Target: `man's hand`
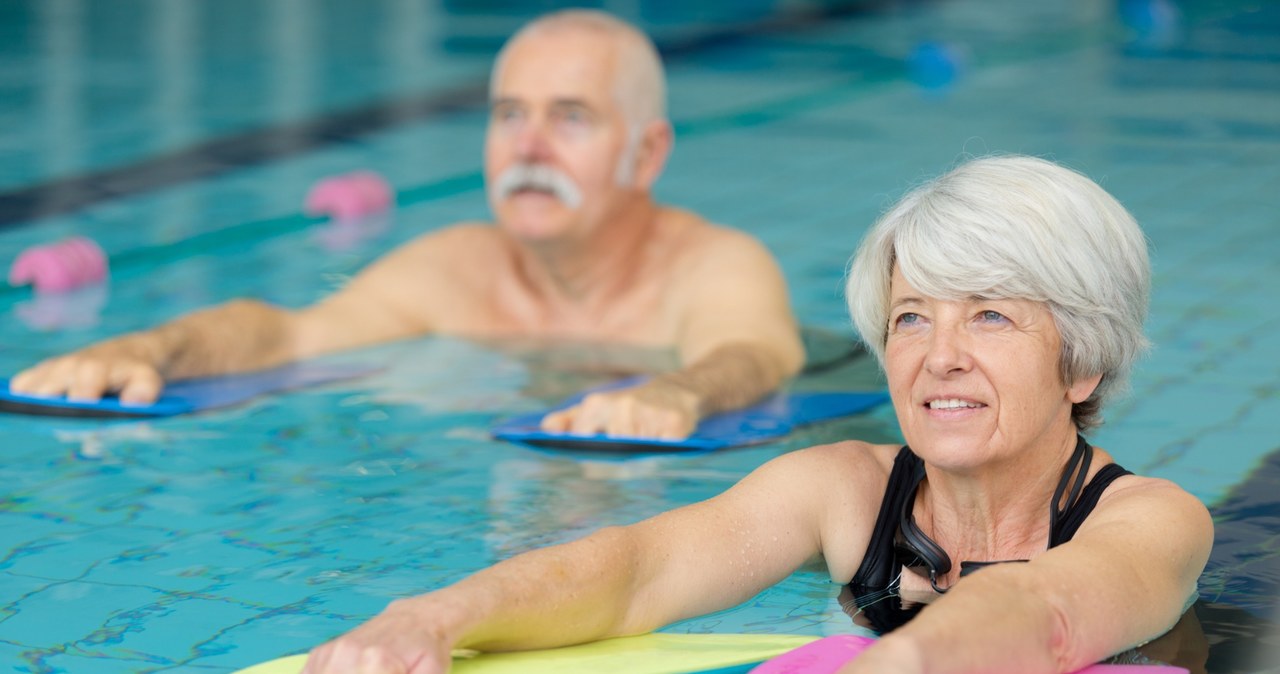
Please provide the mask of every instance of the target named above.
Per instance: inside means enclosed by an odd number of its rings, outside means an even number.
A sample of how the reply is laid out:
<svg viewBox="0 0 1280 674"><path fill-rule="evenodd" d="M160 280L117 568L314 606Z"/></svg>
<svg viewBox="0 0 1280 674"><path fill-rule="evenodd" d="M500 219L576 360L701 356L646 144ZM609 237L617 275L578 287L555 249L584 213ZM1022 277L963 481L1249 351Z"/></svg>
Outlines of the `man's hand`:
<svg viewBox="0 0 1280 674"><path fill-rule="evenodd" d="M334 345L313 336L334 334L331 321L319 320L300 321L296 313L252 300L237 300L203 309L152 329L127 334L42 362L16 375L9 384L15 393L49 396L65 395L74 400L96 401L106 393L117 392L121 402L141 405L155 402L167 381L258 370L333 349ZM311 344L309 352L300 351L295 345L303 340ZM360 323L345 316L341 319L348 323Z"/></svg>
<svg viewBox="0 0 1280 674"><path fill-rule="evenodd" d="M604 433L608 435L678 440L685 438L693 432L700 418L700 401L697 395L686 388L658 377L636 387L588 395L579 404L567 409L549 414L543 419L541 426L545 431L584 434Z"/></svg>
<svg viewBox="0 0 1280 674"><path fill-rule="evenodd" d="M62 356L46 360L14 376L10 383L10 390L16 393L45 396L66 396L73 400L96 401L109 392L118 392L121 402L140 405L155 402L163 388L164 380L158 368L148 359L139 355L135 350L108 342Z"/></svg>
<svg viewBox="0 0 1280 674"><path fill-rule="evenodd" d="M445 674L449 670L451 662L451 645L427 618L431 615L422 604L422 597L394 601L380 614L351 632L316 648L310 654L301 674Z"/></svg>

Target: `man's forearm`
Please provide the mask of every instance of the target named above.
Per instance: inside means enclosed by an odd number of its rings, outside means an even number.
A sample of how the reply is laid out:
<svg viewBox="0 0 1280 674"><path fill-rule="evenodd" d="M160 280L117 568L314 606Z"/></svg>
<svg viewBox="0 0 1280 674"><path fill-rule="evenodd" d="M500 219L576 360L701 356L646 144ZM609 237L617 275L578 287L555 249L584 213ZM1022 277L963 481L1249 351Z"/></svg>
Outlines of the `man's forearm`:
<svg viewBox="0 0 1280 674"><path fill-rule="evenodd" d="M255 370L277 365L292 359L292 333L288 311L264 303L248 300L238 300L195 312L150 330L123 336L102 344L103 348L119 348L150 362L167 380Z"/></svg>
<svg viewBox="0 0 1280 674"><path fill-rule="evenodd" d="M681 370L659 376L654 381L677 386L698 398L698 418L721 412L740 408L751 404L777 388L795 369L778 354L762 346L745 342L738 342L720 346L702 358Z"/></svg>

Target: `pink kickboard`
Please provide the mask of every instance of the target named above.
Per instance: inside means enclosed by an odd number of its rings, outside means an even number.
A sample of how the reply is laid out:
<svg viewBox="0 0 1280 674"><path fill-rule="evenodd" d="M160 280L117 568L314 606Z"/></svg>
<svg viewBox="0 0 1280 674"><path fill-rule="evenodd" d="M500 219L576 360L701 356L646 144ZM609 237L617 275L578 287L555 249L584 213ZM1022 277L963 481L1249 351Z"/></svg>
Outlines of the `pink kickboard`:
<svg viewBox="0 0 1280 674"><path fill-rule="evenodd" d="M854 635L837 635L823 638L775 657L752 669L750 674L833 674L876 641L872 638ZM1129 665L1095 664L1080 670L1074 674L1188 674L1188 670L1180 667L1161 665Z"/></svg>

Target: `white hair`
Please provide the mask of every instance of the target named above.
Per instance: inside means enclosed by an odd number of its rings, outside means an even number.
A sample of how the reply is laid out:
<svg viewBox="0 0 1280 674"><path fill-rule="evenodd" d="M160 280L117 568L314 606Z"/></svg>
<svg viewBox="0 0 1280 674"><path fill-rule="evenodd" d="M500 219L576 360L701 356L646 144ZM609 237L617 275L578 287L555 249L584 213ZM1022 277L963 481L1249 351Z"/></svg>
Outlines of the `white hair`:
<svg viewBox="0 0 1280 674"><path fill-rule="evenodd" d="M615 98L621 107L634 136L639 137L639 130L652 121L663 120L667 118L665 76L661 59L655 46L648 36L630 24L607 13L597 10L571 9L546 14L525 25L505 43L494 61L489 94L493 95L499 73L513 45L526 37L551 33L563 30L579 30L597 33L612 39L619 49L614 76Z"/></svg>
<svg viewBox="0 0 1280 674"><path fill-rule="evenodd" d="M1142 330L1148 308L1150 273L1146 240L1135 220L1117 200L1084 175L1048 161L1023 155L974 159L907 194L882 216L864 238L850 265L846 294L852 321L883 367L887 331L890 278L895 265L911 285L925 295L941 299L962 299L973 296L1045 302L1062 337L1059 373L1066 384L1101 373L1102 381L1088 399L1073 406L1072 419L1081 431L1100 425L1102 404L1126 389L1130 370L1148 344Z"/></svg>

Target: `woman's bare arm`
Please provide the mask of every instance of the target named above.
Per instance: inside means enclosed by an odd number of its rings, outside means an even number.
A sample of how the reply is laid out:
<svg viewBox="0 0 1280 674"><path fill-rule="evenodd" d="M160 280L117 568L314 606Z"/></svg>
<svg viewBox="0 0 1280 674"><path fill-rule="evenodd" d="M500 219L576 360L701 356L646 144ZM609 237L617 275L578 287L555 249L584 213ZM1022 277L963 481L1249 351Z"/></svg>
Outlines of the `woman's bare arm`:
<svg viewBox="0 0 1280 674"><path fill-rule="evenodd" d="M443 672L452 649L517 650L573 644L609 637L643 633L672 622L736 605L775 583L822 551L823 527L829 522L828 511L834 502L850 503L840 492L856 492L857 480L838 482L824 454L830 447L792 453L769 462L720 496L628 526L604 529L578 541L518 555L437 592L395 602L371 621L312 652L305 674L347 672L364 663L370 672L409 672L420 674ZM846 448L847 461L870 464L870 455Z"/></svg>

